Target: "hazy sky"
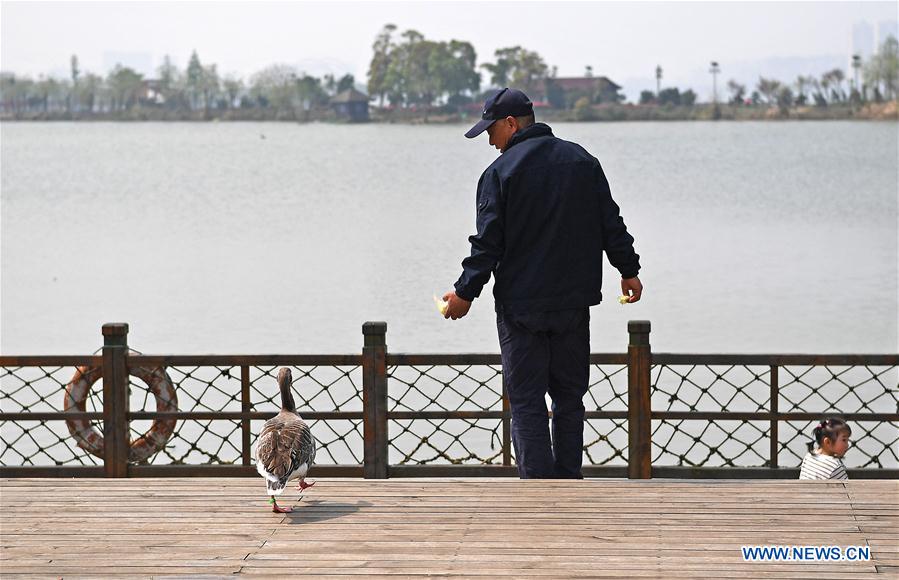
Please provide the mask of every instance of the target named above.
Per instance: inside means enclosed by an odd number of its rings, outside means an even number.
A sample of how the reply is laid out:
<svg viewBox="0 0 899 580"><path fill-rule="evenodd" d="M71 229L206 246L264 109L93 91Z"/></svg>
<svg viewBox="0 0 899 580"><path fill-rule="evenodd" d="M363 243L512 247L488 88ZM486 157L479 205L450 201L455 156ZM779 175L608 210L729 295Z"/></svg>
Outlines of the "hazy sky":
<svg viewBox="0 0 899 580"><path fill-rule="evenodd" d="M832 65L843 66L852 50L852 26L862 20L871 24L874 35L880 22L896 22L897 2L289 2L4 2L0 3L0 66L5 71L36 76L42 73L67 76L70 55L78 54L82 70L104 73L118 60L149 75L167 53L183 68L193 48L204 63L217 63L220 73L245 77L273 63L293 64L313 75L350 73L364 83L373 40L385 22L396 24L401 31L412 27L433 40L459 39L473 42L481 62L491 60L495 48L517 45L539 52L548 64L557 66L559 76L580 76L589 64L596 74L610 77L631 92L654 82L653 71L658 63L665 69L663 85L692 86L701 96L710 90L707 67L713 58L721 63L723 80L732 77L750 79L765 74L787 80L782 75L824 72L816 69Z"/></svg>

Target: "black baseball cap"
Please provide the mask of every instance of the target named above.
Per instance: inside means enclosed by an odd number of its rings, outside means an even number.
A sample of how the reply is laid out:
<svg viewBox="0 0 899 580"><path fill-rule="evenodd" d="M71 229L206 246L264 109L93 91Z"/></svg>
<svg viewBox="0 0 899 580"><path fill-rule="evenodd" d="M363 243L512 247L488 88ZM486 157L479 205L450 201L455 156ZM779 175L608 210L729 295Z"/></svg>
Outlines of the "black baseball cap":
<svg viewBox="0 0 899 580"><path fill-rule="evenodd" d="M492 95L485 101L482 119L478 122L464 135L468 138L473 138L477 136L489 127L496 121L510 116L515 117L533 115L533 105L529 98L520 90L507 88L503 88Z"/></svg>

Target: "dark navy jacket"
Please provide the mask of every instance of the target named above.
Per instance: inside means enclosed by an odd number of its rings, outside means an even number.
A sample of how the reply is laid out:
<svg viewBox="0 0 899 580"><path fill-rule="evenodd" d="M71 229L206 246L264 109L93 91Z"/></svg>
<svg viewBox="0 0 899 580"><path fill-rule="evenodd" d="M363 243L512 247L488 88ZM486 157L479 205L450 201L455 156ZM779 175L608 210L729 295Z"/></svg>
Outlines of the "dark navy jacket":
<svg viewBox="0 0 899 580"><path fill-rule="evenodd" d="M477 234L470 237L471 255L462 261L463 273L455 285L456 295L470 301L479 296L492 272L495 277L494 293L497 309L509 312L539 312L591 306L601 302L602 251L624 278L636 277L639 271L639 257L633 249L634 238L628 233L599 162L579 145L556 138L547 124L537 123L515 133L504 152L482 173L477 190Z"/></svg>

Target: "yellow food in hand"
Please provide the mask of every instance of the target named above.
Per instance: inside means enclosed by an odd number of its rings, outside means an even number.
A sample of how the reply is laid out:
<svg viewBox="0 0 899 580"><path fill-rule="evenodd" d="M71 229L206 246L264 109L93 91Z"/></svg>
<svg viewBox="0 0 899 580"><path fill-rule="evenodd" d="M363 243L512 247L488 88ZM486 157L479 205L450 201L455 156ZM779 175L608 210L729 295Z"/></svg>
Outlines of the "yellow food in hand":
<svg viewBox="0 0 899 580"><path fill-rule="evenodd" d="M435 295L433 297L436 306L441 315L445 315L448 307L448 302L440 299Z"/></svg>
<svg viewBox="0 0 899 580"><path fill-rule="evenodd" d="M624 304L629 303L629 296L624 295L620 295L622 296L619 296L618 300L620 304Z"/></svg>

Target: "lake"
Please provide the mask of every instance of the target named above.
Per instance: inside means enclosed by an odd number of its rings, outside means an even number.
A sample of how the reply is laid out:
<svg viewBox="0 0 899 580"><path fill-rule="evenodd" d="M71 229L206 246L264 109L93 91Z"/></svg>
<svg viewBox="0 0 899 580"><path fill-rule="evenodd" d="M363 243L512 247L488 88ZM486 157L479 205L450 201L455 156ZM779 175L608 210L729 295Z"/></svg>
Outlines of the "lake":
<svg viewBox="0 0 899 580"><path fill-rule="evenodd" d="M463 126L351 125L268 123L5 123L0 125L2 159L0 351L4 354L85 354L101 346L100 326L113 320L131 323L130 345L146 353L355 353L362 347L361 324L367 320L387 320L389 349L406 352L498 352L490 285L463 321L446 321L437 314L431 296L452 289L474 228L476 182L497 153L482 138L465 140ZM553 126L557 136L578 142L600 159L641 258L644 299L636 305L618 305L618 273L605 264L604 303L592 310L592 351L617 353L626 349L628 319L650 319L654 351L720 353L888 353L897 351L897 126L894 122L840 122L778 122L566 123Z"/></svg>

